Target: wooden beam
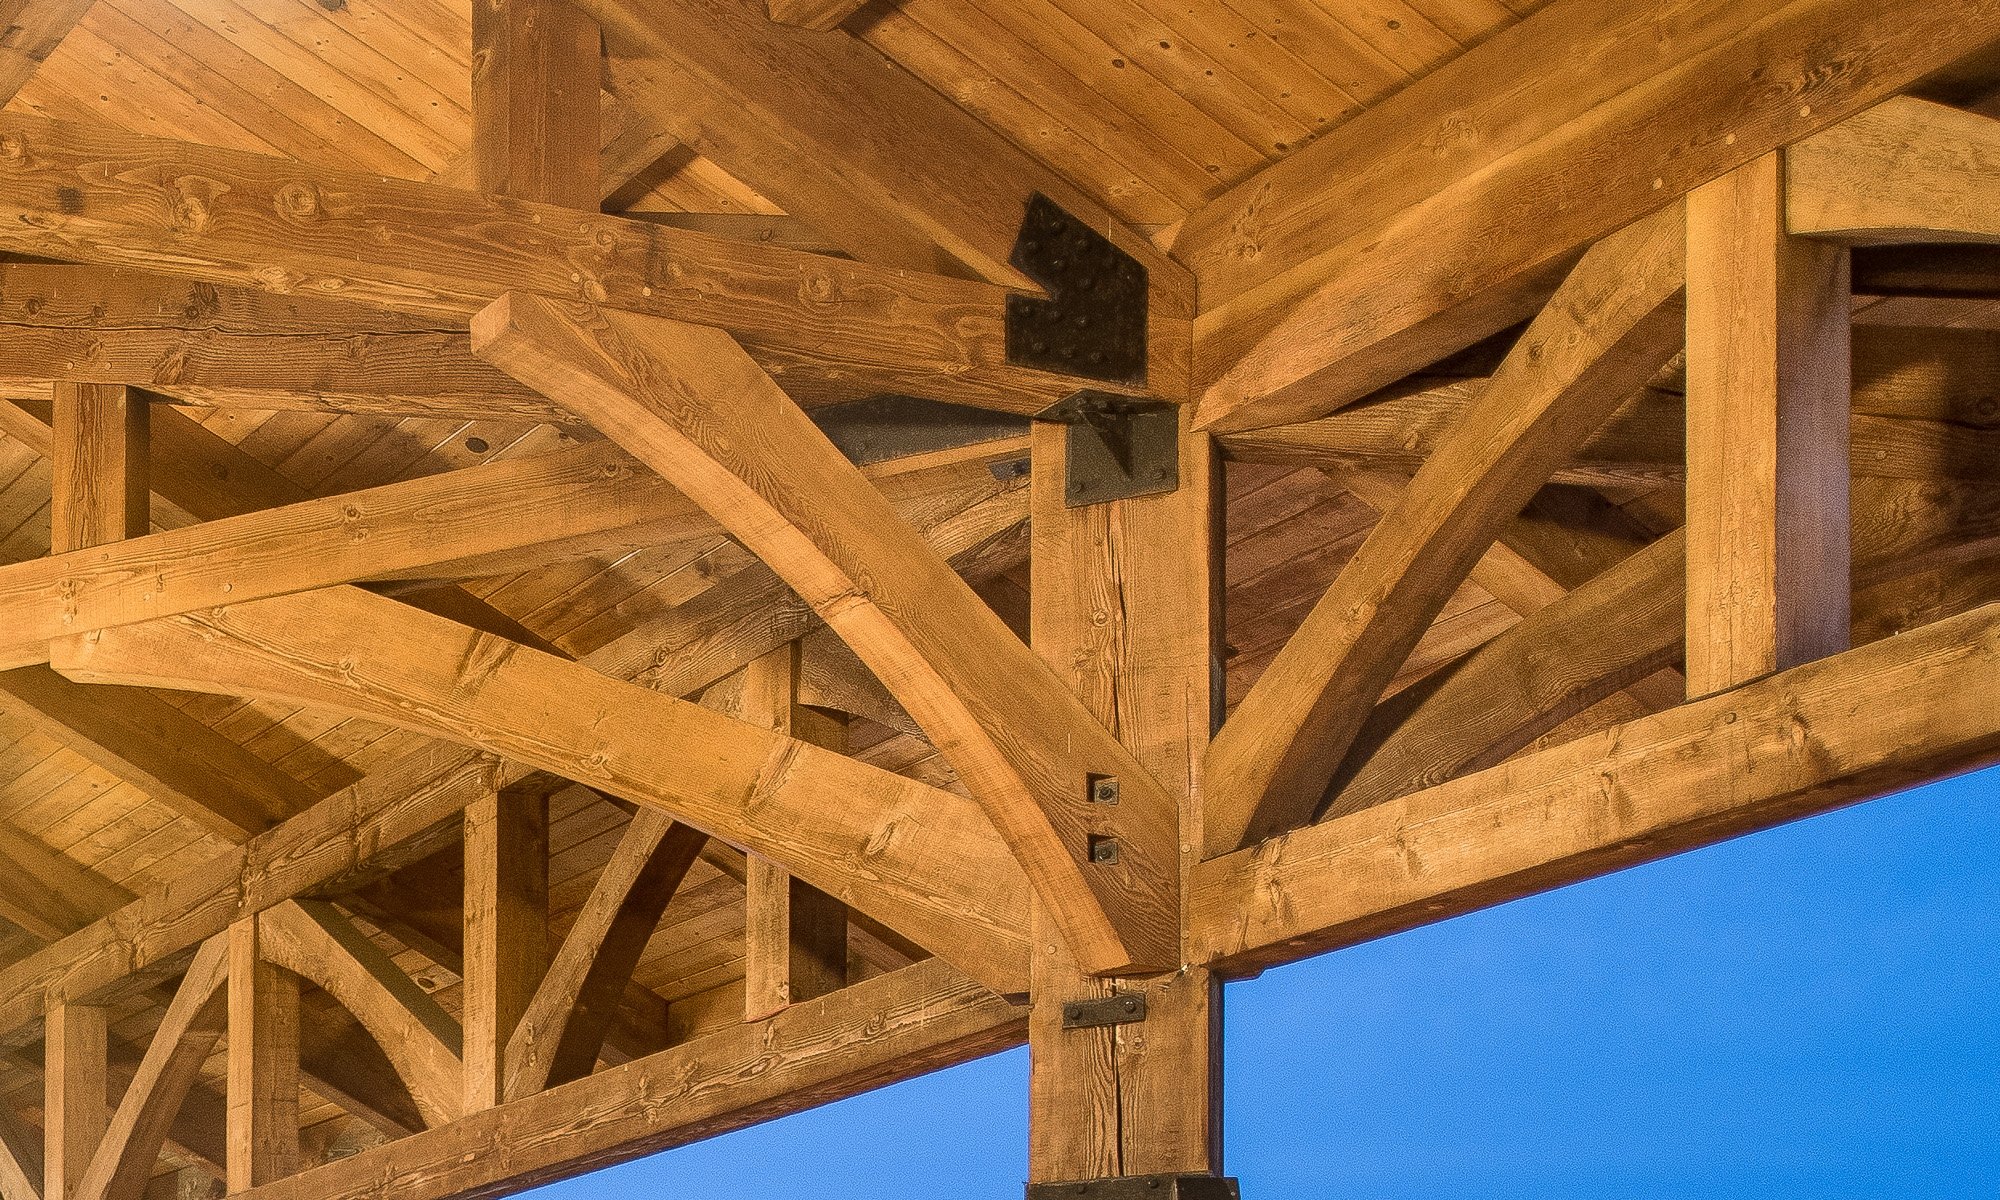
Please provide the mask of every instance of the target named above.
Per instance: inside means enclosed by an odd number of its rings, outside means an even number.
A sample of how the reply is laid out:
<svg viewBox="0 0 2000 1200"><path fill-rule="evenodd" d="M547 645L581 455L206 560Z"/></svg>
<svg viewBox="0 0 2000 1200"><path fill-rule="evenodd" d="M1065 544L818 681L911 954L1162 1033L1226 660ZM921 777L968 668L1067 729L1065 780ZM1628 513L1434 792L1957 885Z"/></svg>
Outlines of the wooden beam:
<svg viewBox="0 0 2000 1200"><path fill-rule="evenodd" d="M0 915L35 937L50 941L60 939L131 900L130 893L10 823L0 826L0 870L6 877L0 881Z"/></svg>
<svg viewBox="0 0 2000 1200"><path fill-rule="evenodd" d="M178 402L213 407L574 424L575 417L470 356L463 335L450 333L262 334L142 329L117 331L0 325L0 385L17 388L52 379L165 390Z"/></svg>
<svg viewBox="0 0 2000 1200"><path fill-rule="evenodd" d="M48 1005L44 1029L44 1118L46 1139L44 1196L49 1200L69 1200L75 1195L108 1127L110 1112L108 1092L108 1011L101 1007L57 1001Z"/></svg>
<svg viewBox="0 0 2000 1200"><path fill-rule="evenodd" d="M706 835L653 809L641 809L634 817L601 872L505 1047L505 1099L514 1101L591 1074L624 990L672 895L708 840Z"/></svg>
<svg viewBox="0 0 2000 1200"><path fill-rule="evenodd" d="M1837 123L2000 36L2000 15L1979 0L1898 1L1557 0L1226 193L1189 219L1174 248L1200 279L1204 309L1195 326L1200 423L1231 431L1310 419L1367 394L1528 316L1551 270L1584 247L1734 168ZM1854 68L1828 74L1832 60Z"/></svg>
<svg viewBox="0 0 2000 1200"><path fill-rule="evenodd" d="M375 307L302 293L269 292L247 287L232 287L126 268L74 263L0 261L0 325L23 328L38 327L96 333L103 337L123 332L210 332L219 334L354 337L376 334L448 334L462 330L462 323L447 319L412 317Z"/></svg>
<svg viewBox="0 0 2000 1200"><path fill-rule="evenodd" d="M55 388L53 435L54 487L51 500L51 549L59 553L143 535L149 530L149 504L147 418L151 406L122 387L60 381Z"/></svg>
<svg viewBox="0 0 2000 1200"><path fill-rule="evenodd" d="M867 5L868 0L767 0L767 12L772 21L814 30L829 31L837 28L845 21Z"/></svg>
<svg viewBox="0 0 2000 1200"><path fill-rule="evenodd" d="M1081 386L1079 380L1006 363L1003 288L753 244L562 207L299 165L295 162L8 114L0 117L0 136L17 151L0 159L0 210L34 217L0 224L0 248L64 259L153 270L212 283L348 299L401 312L464 319L511 289L731 328L781 377L836 374L854 387L881 387L1016 411L1035 412ZM215 187L190 200L169 180L213 180Z"/></svg>
<svg viewBox="0 0 2000 1200"><path fill-rule="evenodd" d="M1006 991L1018 991L1025 966L1025 881L977 807L967 800L604 676L596 671L484 635L355 589L331 589L100 633L74 668L76 676L274 698L365 715L475 745L671 814L735 845L764 855ZM702 748L668 772L656 769L662 745ZM866 870L854 868L865 847Z"/></svg>
<svg viewBox="0 0 2000 1200"><path fill-rule="evenodd" d="M2000 658L2000 607L1990 606L1552 748L1202 864L1192 880L1190 957L1234 975L1350 945L2000 761L2000 713L1985 698Z"/></svg>
<svg viewBox="0 0 2000 1200"><path fill-rule="evenodd" d="M601 46L597 25L565 0L478 0L473 6L473 145L474 187L484 192L593 211L600 205L599 183Z"/></svg>
<svg viewBox="0 0 2000 1200"><path fill-rule="evenodd" d="M0 702L102 769L229 840L239 841L264 831L307 806L317 796L304 785L157 696L137 688L80 686L45 667L31 666L0 674ZM117 905L100 906L90 919Z"/></svg>
<svg viewBox="0 0 2000 1200"><path fill-rule="evenodd" d="M248 1194L256 1200L361 1200L393 1194L401 1200L433 1200L511 1191L666 1149L994 1052L1021 1041L1025 1014L963 978L941 961L927 961L787 1010L763 1022L733 1026L585 1079L476 1114L454 1124L332 1162Z"/></svg>
<svg viewBox="0 0 2000 1200"><path fill-rule="evenodd" d="M323 901L289 900L258 914L258 940L268 961L318 985L341 1004L383 1049L408 1089L427 1125L447 1124L466 1111L461 1091L461 1028L430 995L417 986L387 954L333 906Z"/></svg>
<svg viewBox="0 0 2000 1200"><path fill-rule="evenodd" d="M750 856L747 863L745 937L745 1021L761 1021L788 1006L834 992L848 983L848 913L845 905L759 856ZM799 699L800 647L796 640L758 658L746 666L740 716L750 722L841 754L847 749L845 724L802 706Z"/></svg>
<svg viewBox="0 0 2000 1200"><path fill-rule="evenodd" d="M762 0L580 0L579 6L599 20L611 51L609 87L639 113L865 261L924 271L947 271L1008 286L1032 286L1009 262L1032 195L1045 195L1145 265L1153 283L1155 316L1183 320L1192 313L1189 274L1081 190L871 46L843 32L821 32L771 22Z"/></svg>
<svg viewBox="0 0 2000 1200"><path fill-rule="evenodd" d="M1911 97L1895 97L1785 150L1785 223L1790 232L1855 246L1916 242L2000 242L2000 120Z"/></svg>
<svg viewBox="0 0 2000 1200"><path fill-rule="evenodd" d="M0 28L4 28L5 36L0 42L0 105L12 100L92 6L92 0L7 0L0 8Z"/></svg>
<svg viewBox="0 0 2000 1200"><path fill-rule="evenodd" d="M1060 923L1080 964L1092 972L1175 962L1178 843L1174 803L1142 767L964 583L727 334L710 328L558 304L516 293L483 312L474 322L475 352L581 413L703 507L779 575L853 647L952 762ZM1118 806L1089 803L1090 779L1116 777L1123 788ZM1116 841L1115 864L1091 861L1093 840Z"/></svg>
<svg viewBox="0 0 2000 1200"><path fill-rule="evenodd" d="M196 953L131 1082L116 1109L74 1193L78 1200L141 1200L174 1117L227 1023L227 1006L224 988L229 962L228 937L218 936L204 943Z"/></svg>
<svg viewBox="0 0 2000 1200"><path fill-rule="evenodd" d="M1784 229L1784 186L1779 157L1773 153L1698 189L1688 199L1687 401L1688 405L1687 600L1687 668L1690 696L1708 694L1848 648L1851 586L1849 536L1850 304L1848 251L1792 236Z"/></svg>
<svg viewBox="0 0 2000 1200"><path fill-rule="evenodd" d="M1170 494L1068 508L1065 428L1041 424L1034 432L1031 637L1037 652L1174 797L1182 864L1192 865L1202 844L1202 755L1220 712L1221 464L1208 438L1184 423L1180 435L1179 488ZM1203 968L1118 981L1087 978L1053 935L1035 938L1030 1039L1030 1179L1041 1182L1162 1173L1219 1173L1222 1166L1220 984ZM1065 1002L1108 999L1116 994L1140 994L1148 1007L1142 1024L1064 1029Z"/></svg>
<svg viewBox="0 0 2000 1200"><path fill-rule="evenodd" d="M253 917L236 922L229 931L228 994L228 1113L227 1190L238 1192L293 1174L300 1166L299 1129L300 1048L299 976L267 961L260 947L259 918Z"/></svg>
<svg viewBox="0 0 2000 1200"><path fill-rule="evenodd" d="M30 1127L10 1108L0 1108L0 1200L44 1200L43 1131Z"/></svg>
<svg viewBox="0 0 2000 1200"><path fill-rule="evenodd" d="M1680 347L1685 244L1683 214L1677 205L1605 240L1587 254L1503 363L1486 390L1414 478L1400 505L1386 514L1216 737L1205 758L1209 785L1204 842L1211 857L1297 826L1311 817L1365 718L1393 675L1495 537L1582 439L1667 362Z"/></svg>
<svg viewBox="0 0 2000 1200"><path fill-rule="evenodd" d="M504 1054L521 1018L530 1007L548 966L548 795L541 789L502 789L470 806L465 812L463 1110L470 1113L504 1102L507 1067Z"/></svg>

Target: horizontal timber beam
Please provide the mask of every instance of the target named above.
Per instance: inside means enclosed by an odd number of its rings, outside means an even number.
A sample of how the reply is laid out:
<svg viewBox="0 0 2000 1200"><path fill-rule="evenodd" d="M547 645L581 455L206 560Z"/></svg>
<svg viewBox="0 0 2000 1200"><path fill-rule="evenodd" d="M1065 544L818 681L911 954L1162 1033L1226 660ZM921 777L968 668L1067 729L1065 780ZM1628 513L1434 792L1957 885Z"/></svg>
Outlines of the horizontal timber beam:
<svg viewBox="0 0 2000 1200"><path fill-rule="evenodd" d="M741 338L774 374L825 377L983 406L1034 413L1086 383L1074 377L1009 365L1006 359L1002 286L878 267L598 214L425 184L307 167L287 160L168 141L8 113L0 126L0 247L45 257L156 271L206 282L350 301L412 314L464 320L509 289L721 326Z"/></svg>
<svg viewBox="0 0 2000 1200"><path fill-rule="evenodd" d="M762 1021L735 1026L582 1079L240 1194L256 1200L440 1200L501 1195L737 1129L1018 1045L1025 1038L1027 1011L991 995L938 960L929 960L798 1005Z"/></svg>
<svg viewBox="0 0 2000 1200"><path fill-rule="evenodd" d="M462 329L463 322L437 317L410 316L373 306L297 293L270 292L111 266L53 262L0 262L0 325L100 332L173 331L252 335L337 336L401 333L450 333Z"/></svg>
<svg viewBox="0 0 2000 1200"><path fill-rule="evenodd" d="M577 424L575 416L471 356L463 333L264 334L142 329L107 332L0 323L0 389L58 379L169 390L180 401L213 406L568 424Z"/></svg>
<svg viewBox="0 0 2000 1200"><path fill-rule="evenodd" d="M1197 421L1218 431L1254 428L1322 416L1528 316L1554 267L1588 244L1748 161L1838 123L2000 37L2000 11L1980 0L1558 0L1285 158L1191 216L1174 250L1195 272L1204 302L1196 323Z"/></svg>
<svg viewBox="0 0 2000 1200"><path fill-rule="evenodd" d="M1387 935L2000 761L2000 711L1989 702L1990 683L2000 665L2000 606L1991 605L1915 630L1307 828L1197 866L1190 886L1190 958L1239 974Z"/></svg>

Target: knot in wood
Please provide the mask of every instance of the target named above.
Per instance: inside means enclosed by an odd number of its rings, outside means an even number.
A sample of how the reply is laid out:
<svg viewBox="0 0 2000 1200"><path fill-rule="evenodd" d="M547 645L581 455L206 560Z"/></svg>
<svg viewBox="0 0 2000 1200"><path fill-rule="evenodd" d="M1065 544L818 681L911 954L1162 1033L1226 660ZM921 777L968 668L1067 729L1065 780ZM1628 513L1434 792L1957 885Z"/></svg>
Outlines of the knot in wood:
<svg viewBox="0 0 2000 1200"><path fill-rule="evenodd" d="M318 219L322 214L321 198L316 187L300 180L283 185L278 191L275 198L275 208L278 216L287 222L296 223Z"/></svg>

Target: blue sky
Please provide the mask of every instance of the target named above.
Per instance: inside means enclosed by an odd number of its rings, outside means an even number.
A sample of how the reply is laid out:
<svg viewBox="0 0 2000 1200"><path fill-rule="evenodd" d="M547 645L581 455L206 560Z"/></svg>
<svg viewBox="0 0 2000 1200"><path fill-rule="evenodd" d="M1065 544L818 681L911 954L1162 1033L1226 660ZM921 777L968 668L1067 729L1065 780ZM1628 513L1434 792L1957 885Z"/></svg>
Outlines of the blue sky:
<svg viewBox="0 0 2000 1200"><path fill-rule="evenodd" d="M1228 1166L1250 1200L1302 1197L1871 1197L2000 1196L2000 767L1270 972L1230 986L1226 995ZM780 1194L810 1200L1017 1200L1025 1168L1027 1059L1024 1049L545 1189L540 1200L650 1195L757 1200Z"/></svg>

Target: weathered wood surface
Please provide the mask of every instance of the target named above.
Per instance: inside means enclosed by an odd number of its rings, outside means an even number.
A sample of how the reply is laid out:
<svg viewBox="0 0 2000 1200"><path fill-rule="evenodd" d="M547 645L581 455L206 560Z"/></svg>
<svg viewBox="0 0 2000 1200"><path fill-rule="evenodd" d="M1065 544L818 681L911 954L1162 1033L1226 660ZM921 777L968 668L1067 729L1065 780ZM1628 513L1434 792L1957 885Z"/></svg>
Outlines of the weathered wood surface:
<svg viewBox="0 0 2000 1200"><path fill-rule="evenodd" d="M1375 701L1506 521L1514 516L1576 444L1667 363L1682 344L1685 218L1678 204L1594 246L1508 355L1493 380L1415 476L1400 505L1388 512L1216 736L1208 750L1204 843L1211 858L1299 825L1309 818Z"/></svg>
<svg viewBox="0 0 2000 1200"><path fill-rule="evenodd" d="M476 746L663 810L733 844L764 855L1005 991L1015 991L1026 963L1024 878L976 805L955 795L706 711L699 707L350 588L229 606L163 623L102 632L81 650L74 676L285 699L376 717ZM656 753L662 743L702 750L664 765Z"/></svg>
<svg viewBox="0 0 2000 1200"><path fill-rule="evenodd" d="M1333 410L1530 315L1552 264L1724 172L1845 119L2000 36L2000 14L1980 0L1950 2L1665 0L1558 0L1234 189L1191 217L1175 247L1200 279L1204 300L1196 331L1199 422L1221 431L1295 422Z"/></svg>
<svg viewBox="0 0 2000 1200"><path fill-rule="evenodd" d="M836 630L941 748L1007 843L1087 970L1103 973L1134 965L1165 966L1175 961L1179 842L1174 801L875 489L726 333L714 329L509 295L475 319L475 352L579 411L711 513ZM1117 807L1089 802L1090 779L1120 779L1123 795ZM1116 862L1090 861L1091 838L1116 838Z"/></svg>
<svg viewBox="0 0 2000 1200"><path fill-rule="evenodd" d="M997 286L893 270L533 202L307 167L286 161L10 114L0 118L0 213L10 218L0 230L0 246L43 256L142 269L214 283L349 300L409 313L465 319L510 289L724 326L742 337L777 375L834 371L843 379L1017 411L1036 411L1078 387L1076 379L1006 365L1001 315L1005 290Z"/></svg>
<svg viewBox="0 0 2000 1200"><path fill-rule="evenodd" d="M1990 606L1549 749L1202 864L1195 873L1190 898L1190 958L1239 973L1381 936L1734 836L2000 760L2000 715L1984 695L2000 658L2000 607Z"/></svg>
<svg viewBox="0 0 2000 1200"><path fill-rule="evenodd" d="M652 1153L1007 1048L1024 1037L1025 1012L966 980L941 961L928 961L791 1008L767 1020L730 1028L543 1093L469 1116L465 1120L322 1166L245 1195L261 1200L433 1200L502 1195L538 1183Z"/></svg>

